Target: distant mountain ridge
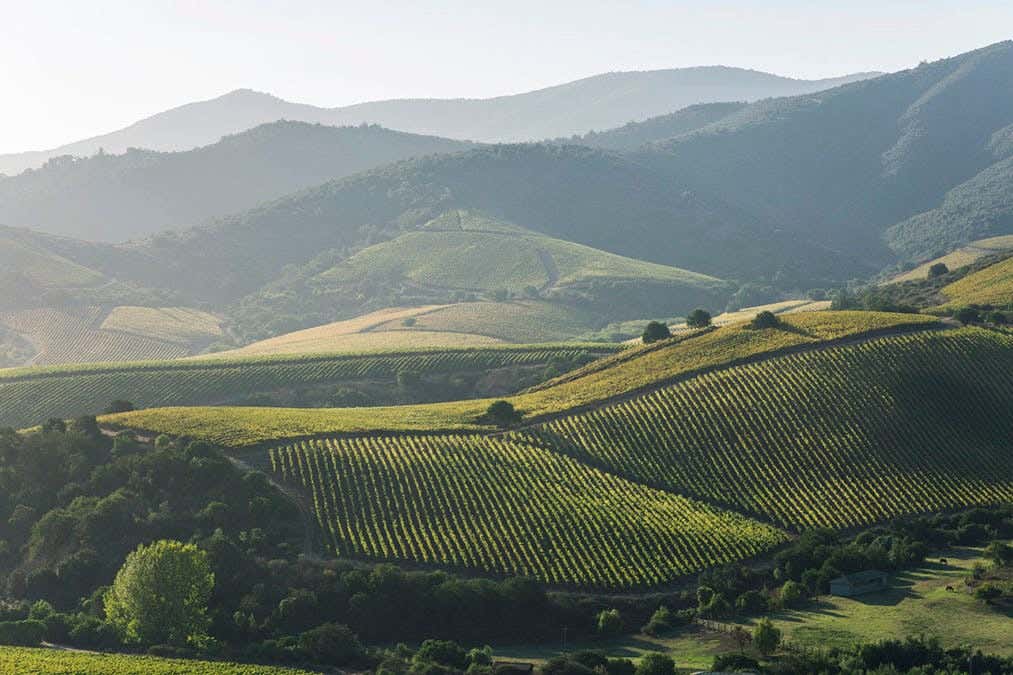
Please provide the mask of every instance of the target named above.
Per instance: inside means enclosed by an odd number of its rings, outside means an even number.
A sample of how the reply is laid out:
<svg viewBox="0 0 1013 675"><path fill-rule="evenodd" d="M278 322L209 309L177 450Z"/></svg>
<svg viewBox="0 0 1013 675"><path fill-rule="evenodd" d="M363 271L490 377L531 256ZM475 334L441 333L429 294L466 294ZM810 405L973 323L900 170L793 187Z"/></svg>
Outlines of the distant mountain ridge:
<svg viewBox="0 0 1013 675"><path fill-rule="evenodd" d="M214 143L224 136L282 119L339 126L373 123L401 131L474 141L497 142L540 140L602 130L672 112L694 104L727 101L747 101L813 92L872 77L879 73L862 73L824 80L798 80L750 70L718 66L608 73L530 92L485 99L396 99L329 108L290 102L265 93L243 88L210 100L191 103L148 117L120 130L43 151L0 155L0 174L13 175L62 155L90 156L101 150L116 155L133 148L163 151L187 150Z"/></svg>
<svg viewBox="0 0 1013 675"><path fill-rule="evenodd" d="M121 155L106 154L80 159L66 158L52 159L43 168L0 179L0 223L34 228L48 233L95 241L115 242L143 237L165 229L188 226L255 207L261 203L331 180L408 158L469 149L472 143L405 133L374 126L340 127L286 121L269 123L223 138L214 144L188 151L166 152L133 149Z"/></svg>

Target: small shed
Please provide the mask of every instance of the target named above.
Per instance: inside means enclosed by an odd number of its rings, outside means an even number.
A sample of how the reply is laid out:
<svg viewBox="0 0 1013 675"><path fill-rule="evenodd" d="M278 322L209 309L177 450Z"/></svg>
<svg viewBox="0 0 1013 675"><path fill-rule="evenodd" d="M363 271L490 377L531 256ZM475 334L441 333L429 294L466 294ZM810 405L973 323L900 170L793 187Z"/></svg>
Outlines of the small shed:
<svg viewBox="0 0 1013 675"><path fill-rule="evenodd" d="M885 590L888 586L888 574L878 570L868 570L839 577L830 581L830 593L836 596L851 597L871 592Z"/></svg>

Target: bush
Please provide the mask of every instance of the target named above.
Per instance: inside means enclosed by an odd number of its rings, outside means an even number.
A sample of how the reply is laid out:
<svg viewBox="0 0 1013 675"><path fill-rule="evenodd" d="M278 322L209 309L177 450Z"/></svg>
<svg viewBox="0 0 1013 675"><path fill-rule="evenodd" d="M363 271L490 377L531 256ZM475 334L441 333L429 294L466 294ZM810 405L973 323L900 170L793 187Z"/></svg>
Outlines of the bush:
<svg viewBox="0 0 1013 675"><path fill-rule="evenodd" d="M752 319L751 324L752 327L757 329L774 328L780 325L780 320L776 315L769 311L765 310L760 312Z"/></svg>
<svg viewBox="0 0 1013 675"><path fill-rule="evenodd" d="M39 646L44 639L46 634L46 625L40 621L32 620L0 622L0 644L14 646Z"/></svg>
<svg viewBox="0 0 1013 675"><path fill-rule="evenodd" d="M743 654L734 654L725 654L716 656L713 661L711 668L712 671L730 672L745 671L759 671L759 663L754 659Z"/></svg>
<svg viewBox="0 0 1013 675"><path fill-rule="evenodd" d="M945 263L940 262L934 264L929 267L927 275L929 279L937 278L946 274L950 271Z"/></svg>
<svg viewBox="0 0 1013 675"><path fill-rule="evenodd" d="M987 603L990 603L1003 595L1003 590L998 584L990 583L984 583L977 587L975 591L975 597Z"/></svg>
<svg viewBox="0 0 1013 675"><path fill-rule="evenodd" d="M953 317L965 325L980 322L980 314L978 310L972 307L963 307L954 312Z"/></svg>
<svg viewBox="0 0 1013 675"><path fill-rule="evenodd" d="M701 328L709 326L711 323L711 314L706 310L698 308L689 313L686 320L687 326L691 328Z"/></svg>
<svg viewBox="0 0 1013 675"><path fill-rule="evenodd" d="M790 580L782 586L780 593L780 598L783 606L787 608L798 606L802 601L805 596L805 589L800 583Z"/></svg>
<svg viewBox="0 0 1013 675"><path fill-rule="evenodd" d="M652 615L648 623L642 629L644 633L656 637L672 629L673 625L673 619L672 614L668 608L664 606L660 606Z"/></svg>
<svg viewBox="0 0 1013 675"><path fill-rule="evenodd" d="M619 611L615 609L608 609L600 612L597 616L596 625L598 634L602 636L612 636L620 634L623 628L623 623Z"/></svg>
<svg viewBox="0 0 1013 675"><path fill-rule="evenodd" d="M447 640L435 640L431 639L424 641L414 657L415 663L433 663L457 669L462 671L468 664L468 653L457 643Z"/></svg>
<svg viewBox="0 0 1013 675"><path fill-rule="evenodd" d="M664 654L658 653L649 653L642 657L635 670L635 675L675 675L675 664L672 658Z"/></svg>
<svg viewBox="0 0 1013 675"><path fill-rule="evenodd" d="M642 335L642 341L646 344L650 344L671 337L671 333L667 324L656 321L650 321L647 325Z"/></svg>
<svg viewBox="0 0 1013 675"><path fill-rule="evenodd" d="M767 656L775 652L780 644L782 635L780 630L774 626L768 618L764 618L758 624L753 633L753 644L762 655Z"/></svg>
<svg viewBox="0 0 1013 675"><path fill-rule="evenodd" d="M333 623L326 623L303 633L299 637L299 647L311 658L317 662L337 666L348 665L360 659L364 654L364 649L357 637L347 626Z"/></svg>

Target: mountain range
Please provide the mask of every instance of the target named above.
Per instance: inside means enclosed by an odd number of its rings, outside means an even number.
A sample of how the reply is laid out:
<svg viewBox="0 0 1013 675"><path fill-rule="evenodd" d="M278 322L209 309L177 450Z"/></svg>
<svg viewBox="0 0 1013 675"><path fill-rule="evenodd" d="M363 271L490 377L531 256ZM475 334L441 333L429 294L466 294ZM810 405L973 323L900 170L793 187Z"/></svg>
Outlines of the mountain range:
<svg viewBox="0 0 1013 675"><path fill-rule="evenodd" d="M221 138L273 121L286 120L339 126L377 124L402 131L457 139L491 142L510 142L545 139L602 130L660 115L699 103L755 100L817 91L879 74L863 73L822 80L799 80L751 70L714 66L663 70L608 73L526 93L483 99L398 99L330 108L290 102L266 93L243 88L210 100L191 103L145 118L125 128L48 150L0 155L0 174L15 174L29 168L37 168L51 158L66 155L88 157L100 151L118 155L132 148L165 151L187 150L217 142Z"/></svg>

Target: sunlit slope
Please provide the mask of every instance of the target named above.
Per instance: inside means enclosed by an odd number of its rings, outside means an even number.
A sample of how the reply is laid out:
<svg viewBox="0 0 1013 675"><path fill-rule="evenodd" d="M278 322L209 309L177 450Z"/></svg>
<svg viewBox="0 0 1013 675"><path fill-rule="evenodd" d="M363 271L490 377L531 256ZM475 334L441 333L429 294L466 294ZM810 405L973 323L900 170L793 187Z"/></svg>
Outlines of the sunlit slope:
<svg viewBox="0 0 1013 675"><path fill-rule="evenodd" d="M236 400L258 393L325 383L338 383L367 379L391 379L404 371L426 375L441 373L484 371L498 368L535 366L561 359L588 358L613 352L614 346L547 345L531 347L512 346L468 349L410 350L305 356L206 358L167 362L146 362L82 366L65 366L0 370L0 426L22 427L36 424L50 417L69 417L101 411L113 400L126 399L139 408L178 405L207 405ZM254 408L253 412L276 416L270 409Z"/></svg>
<svg viewBox="0 0 1013 675"><path fill-rule="evenodd" d="M822 312L784 316L782 329L755 330L740 324L622 352L610 361L594 363L539 390L509 398L530 420L599 404L608 400L656 387L668 381L784 350L812 347L834 340L857 339L882 332L913 330L940 325L937 319L915 315L859 312ZM105 423L155 433L184 434L231 446L251 445L273 440L331 433L488 429L477 421L490 401L472 400L455 402L407 406L311 410L215 407L153 409L102 418Z"/></svg>
<svg viewBox="0 0 1013 675"><path fill-rule="evenodd" d="M966 276L942 288L941 293L949 300L943 307L952 307L964 305L993 305L999 307L1008 307L1013 305L1013 258L1008 258L1002 261Z"/></svg>
<svg viewBox="0 0 1013 675"><path fill-rule="evenodd" d="M888 283L894 283L927 279L930 266L940 263L946 265L948 269L952 271L968 265L983 257L1013 250L1013 235L1005 235L978 240L962 246L947 254L925 262L906 272L890 279Z"/></svg>
<svg viewBox="0 0 1013 675"><path fill-rule="evenodd" d="M1013 500L1013 337L978 328L891 336L867 342L783 356L698 376L639 398L549 422L543 440L622 476L764 517L789 528L855 526L905 514Z"/></svg>
<svg viewBox="0 0 1013 675"><path fill-rule="evenodd" d="M752 556L786 540L785 533L741 516L619 478L538 446L522 434L502 436L409 436L308 441L270 449L271 466L279 476L301 485L311 494L316 516L333 553L378 559L447 565L497 574L531 576L547 582L592 587L624 588L659 584L713 565Z"/></svg>

